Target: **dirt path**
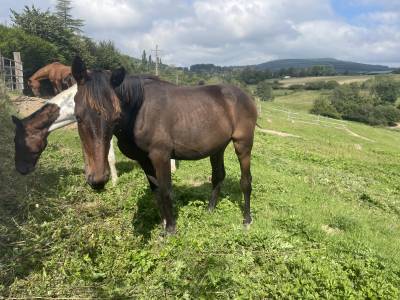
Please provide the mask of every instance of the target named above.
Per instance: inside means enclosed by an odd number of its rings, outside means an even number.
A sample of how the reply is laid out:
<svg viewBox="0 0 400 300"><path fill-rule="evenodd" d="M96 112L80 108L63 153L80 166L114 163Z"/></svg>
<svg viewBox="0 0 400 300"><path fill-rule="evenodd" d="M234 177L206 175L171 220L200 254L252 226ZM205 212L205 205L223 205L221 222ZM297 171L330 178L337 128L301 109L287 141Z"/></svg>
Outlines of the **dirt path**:
<svg viewBox="0 0 400 300"><path fill-rule="evenodd" d="M48 99L44 99L40 98L26 96L22 95L23 96L12 96L11 99L14 106L15 106L18 113L23 118L28 116L42 107ZM76 123L73 123L63 128L70 129L75 129L77 128Z"/></svg>
<svg viewBox="0 0 400 300"><path fill-rule="evenodd" d="M19 96L12 96L11 99L17 111L20 115L20 116L25 117L31 114L38 109L43 106L46 100L47 99L35 98L37 97Z"/></svg>
<svg viewBox="0 0 400 300"><path fill-rule="evenodd" d="M342 129L344 130L349 134L352 136L357 137L364 140L371 142L375 142L375 141L366 137L359 135L356 133L347 128Z"/></svg>
<svg viewBox="0 0 400 300"><path fill-rule="evenodd" d="M273 130L261 129L258 130L260 131L268 134L284 137L291 137L300 138L300 136L295 135L287 133L277 131Z"/></svg>

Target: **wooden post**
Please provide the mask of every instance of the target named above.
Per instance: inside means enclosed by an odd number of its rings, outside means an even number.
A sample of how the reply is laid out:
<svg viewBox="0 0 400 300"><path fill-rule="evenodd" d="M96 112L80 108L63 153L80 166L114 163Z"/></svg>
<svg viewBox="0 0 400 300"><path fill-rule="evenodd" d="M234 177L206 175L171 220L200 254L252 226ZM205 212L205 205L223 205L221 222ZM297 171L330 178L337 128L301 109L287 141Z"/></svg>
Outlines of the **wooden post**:
<svg viewBox="0 0 400 300"><path fill-rule="evenodd" d="M5 84L5 72L4 59L0 51L0 75L4 85L4 89L6 87Z"/></svg>
<svg viewBox="0 0 400 300"><path fill-rule="evenodd" d="M20 52L13 52L14 59L15 63L15 69L16 85L16 89L22 91L24 90L23 71L23 64L22 64Z"/></svg>
<svg viewBox="0 0 400 300"><path fill-rule="evenodd" d="M14 89L14 81L13 76L14 78L13 73L12 62L13 61L9 60L9 64L10 78L10 88L12 92Z"/></svg>

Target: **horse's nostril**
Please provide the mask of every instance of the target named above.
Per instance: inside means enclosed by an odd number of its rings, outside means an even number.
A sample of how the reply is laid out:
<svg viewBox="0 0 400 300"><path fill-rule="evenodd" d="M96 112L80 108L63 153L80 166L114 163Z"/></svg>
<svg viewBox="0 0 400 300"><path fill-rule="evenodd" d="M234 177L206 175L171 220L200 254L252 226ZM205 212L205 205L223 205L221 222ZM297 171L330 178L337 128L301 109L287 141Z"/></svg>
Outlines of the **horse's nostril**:
<svg viewBox="0 0 400 300"><path fill-rule="evenodd" d="M104 188L105 184L105 182L89 182L90 185L93 189L98 190L102 190Z"/></svg>

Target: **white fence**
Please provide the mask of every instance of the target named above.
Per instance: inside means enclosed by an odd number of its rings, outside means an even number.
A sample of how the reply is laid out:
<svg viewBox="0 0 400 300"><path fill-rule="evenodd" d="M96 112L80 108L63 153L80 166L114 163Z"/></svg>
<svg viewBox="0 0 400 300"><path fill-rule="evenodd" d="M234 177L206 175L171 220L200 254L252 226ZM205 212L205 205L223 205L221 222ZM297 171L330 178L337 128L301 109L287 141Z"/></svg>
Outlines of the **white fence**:
<svg viewBox="0 0 400 300"><path fill-rule="evenodd" d="M14 59L10 59L5 57L0 54L0 80L8 90L13 91L23 91L24 87L23 70L23 65L21 59L20 52L13 52Z"/></svg>

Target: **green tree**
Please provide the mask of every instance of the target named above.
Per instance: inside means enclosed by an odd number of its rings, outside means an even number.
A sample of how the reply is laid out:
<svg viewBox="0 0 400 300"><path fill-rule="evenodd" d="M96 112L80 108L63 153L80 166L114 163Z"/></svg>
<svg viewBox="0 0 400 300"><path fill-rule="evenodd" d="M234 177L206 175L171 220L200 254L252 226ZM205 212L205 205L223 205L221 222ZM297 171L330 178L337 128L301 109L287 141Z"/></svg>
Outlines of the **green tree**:
<svg viewBox="0 0 400 300"><path fill-rule="evenodd" d="M376 80L376 82L372 87L372 94L373 94L381 100L381 102L385 103L390 103L392 104L396 102L399 95L399 87L397 83L393 80L388 78L383 78L385 79L380 79Z"/></svg>
<svg viewBox="0 0 400 300"><path fill-rule="evenodd" d="M97 45L94 54L96 58L96 61L94 66L98 68L112 70L118 68L121 64L121 60L120 58L121 56L119 52L115 47L115 46L112 41L100 41Z"/></svg>
<svg viewBox="0 0 400 300"><path fill-rule="evenodd" d="M15 51L21 52L21 56L24 68L24 76L29 77L38 69L54 60L65 60L58 51L57 47L37 36L28 34L21 29L15 28L10 28L0 25L0 52L6 57L12 57L12 53Z"/></svg>
<svg viewBox="0 0 400 300"><path fill-rule="evenodd" d="M71 11L72 9L71 0L57 0L55 15L57 16L62 23L64 27L65 28L69 29L75 32L82 32L81 28L84 26L84 21L80 19L74 19L72 16Z"/></svg>
<svg viewBox="0 0 400 300"><path fill-rule="evenodd" d="M263 82L258 83L256 89L256 94L261 100L262 101L272 101L274 97L273 96L273 90L272 86L269 82L265 81L261 81Z"/></svg>
<svg viewBox="0 0 400 300"><path fill-rule="evenodd" d="M146 52L147 51L143 50L142 57L142 65L146 66L147 64L147 57Z"/></svg>
<svg viewBox="0 0 400 300"><path fill-rule="evenodd" d="M71 30L64 28L63 23L54 15L49 11L42 11L32 5L31 7L25 6L23 11L19 13L11 9L11 19L14 26L23 30L29 34L37 36L55 45L59 50L63 57L69 57L74 55L71 52L72 45L71 40L73 33Z"/></svg>
<svg viewBox="0 0 400 300"><path fill-rule="evenodd" d="M311 108L311 113L318 115L334 118L339 119L340 115L336 109L327 98L320 98L315 101L312 110Z"/></svg>

